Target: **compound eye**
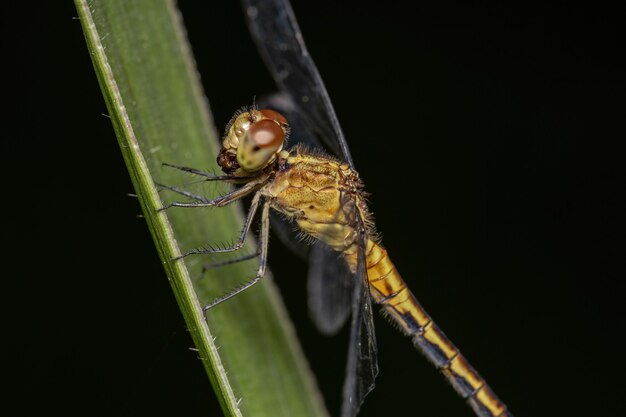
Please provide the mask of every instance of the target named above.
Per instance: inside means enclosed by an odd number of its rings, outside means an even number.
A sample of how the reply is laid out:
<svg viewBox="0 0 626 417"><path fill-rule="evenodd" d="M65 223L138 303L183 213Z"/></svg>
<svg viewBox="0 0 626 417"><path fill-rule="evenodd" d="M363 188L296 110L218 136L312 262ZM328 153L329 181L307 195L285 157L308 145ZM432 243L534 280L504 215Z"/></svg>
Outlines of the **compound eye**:
<svg viewBox="0 0 626 417"><path fill-rule="evenodd" d="M252 124L249 129L249 135L252 141L260 148L272 148L276 149L285 141L285 133L282 127L272 120L264 119Z"/></svg>
<svg viewBox="0 0 626 417"><path fill-rule="evenodd" d="M261 113L265 119L269 119L274 121L282 126L288 126L288 122L286 118L280 113L276 111L269 109L264 109L259 111L259 113Z"/></svg>
<svg viewBox="0 0 626 417"><path fill-rule="evenodd" d="M255 171L264 168L272 159L277 152L281 150L284 143L286 134L284 128L275 121L270 119L262 119L252 124L249 128L246 136L238 148L237 159L241 167L247 171Z"/></svg>

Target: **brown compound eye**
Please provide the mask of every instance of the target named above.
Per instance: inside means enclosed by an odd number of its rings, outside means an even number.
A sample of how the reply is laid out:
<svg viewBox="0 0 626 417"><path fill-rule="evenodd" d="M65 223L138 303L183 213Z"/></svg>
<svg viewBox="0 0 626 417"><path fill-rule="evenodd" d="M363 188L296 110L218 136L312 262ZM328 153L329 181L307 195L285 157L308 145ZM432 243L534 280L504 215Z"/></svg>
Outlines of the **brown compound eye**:
<svg viewBox="0 0 626 417"><path fill-rule="evenodd" d="M272 111L270 115L274 118L265 118L258 120L251 124L245 136L237 148L237 160L243 169L250 172L257 171L262 169L274 160L276 154L282 150L286 137L286 132L287 126L283 127L275 118L279 116L282 120L286 121L280 114Z"/></svg>
<svg viewBox="0 0 626 417"><path fill-rule="evenodd" d="M277 123L271 120L265 119L255 123L250 126L248 133L254 144L261 148L273 148L275 149L283 143L285 139L285 133L282 127Z"/></svg>
<svg viewBox="0 0 626 417"><path fill-rule="evenodd" d="M263 109L265 110L260 110L259 113L261 113L265 119L273 120L274 121L282 126L288 126L288 122L286 118L280 113L276 111L269 109Z"/></svg>

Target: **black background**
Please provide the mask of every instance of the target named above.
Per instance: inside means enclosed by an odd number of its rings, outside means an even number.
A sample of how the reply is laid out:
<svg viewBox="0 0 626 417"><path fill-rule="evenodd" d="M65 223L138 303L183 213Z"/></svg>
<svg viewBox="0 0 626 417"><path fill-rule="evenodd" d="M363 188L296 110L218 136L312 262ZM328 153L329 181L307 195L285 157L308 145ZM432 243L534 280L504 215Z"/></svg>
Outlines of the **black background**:
<svg viewBox="0 0 626 417"><path fill-rule="evenodd" d="M619 13L599 5L581 6L565 2L544 2L537 6L493 2L471 6L465 2L403 7L379 2L297 2L294 7L310 51L326 83L367 190L385 246L418 298L517 416L562 415L608 415L624 408L621 404L622 323L623 233L618 231L623 181L617 181L623 164L623 50L618 43ZM106 111L72 3L43 2L30 10L5 7L2 17L3 99L4 242L17 250L4 251L3 370L21 414L61 412L65 415L221 415L179 312L135 200L126 196L132 189ZM180 5L205 89L220 131L234 110L274 88L250 40L237 2L221 2L219 9L184 0ZM368 397L360 415L468 416L473 415L431 366L384 319L376 318L381 370L376 390ZM306 267L274 238L269 261L331 412L339 408L347 334L329 340L317 334L308 319L304 301Z"/></svg>

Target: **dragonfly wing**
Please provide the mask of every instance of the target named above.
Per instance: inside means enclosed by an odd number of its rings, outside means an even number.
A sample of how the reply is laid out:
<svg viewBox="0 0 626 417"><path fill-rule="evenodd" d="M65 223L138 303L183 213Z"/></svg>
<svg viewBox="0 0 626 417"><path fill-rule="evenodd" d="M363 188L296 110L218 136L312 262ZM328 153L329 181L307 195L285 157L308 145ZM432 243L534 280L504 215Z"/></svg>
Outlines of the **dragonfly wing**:
<svg viewBox="0 0 626 417"><path fill-rule="evenodd" d="M306 122L308 130L312 132L334 153L352 166L353 162L345 139L326 89L315 65L307 50L299 27L290 4L287 0L243 0L249 28L268 69L282 92L291 98Z"/></svg>
<svg viewBox="0 0 626 417"><path fill-rule="evenodd" d="M294 102L291 96L281 91L272 94L260 97L258 101L259 108L269 108L277 111L287 118L289 124L291 133L288 139L287 146L291 147L297 145L301 144L306 146L310 149L323 149L324 145L319 141L315 133L309 128L310 122L308 122L306 117Z"/></svg>
<svg viewBox="0 0 626 417"><path fill-rule="evenodd" d="M321 332L328 335L334 334L342 327L349 315L354 293L354 278L345 260L338 253L319 240L311 248L309 259L308 288L308 305L311 318Z"/></svg>
<svg viewBox="0 0 626 417"><path fill-rule="evenodd" d="M378 372L377 351L372 311L367 274L365 251L365 233L361 233L358 250L352 311L351 331L346 376L343 392L342 417L353 417L357 414L365 396L374 388L374 382Z"/></svg>
<svg viewBox="0 0 626 417"><path fill-rule="evenodd" d="M293 223L274 211L270 212L270 221L273 233L293 252L303 260L308 260L310 249L310 245L301 237L301 233Z"/></svg>

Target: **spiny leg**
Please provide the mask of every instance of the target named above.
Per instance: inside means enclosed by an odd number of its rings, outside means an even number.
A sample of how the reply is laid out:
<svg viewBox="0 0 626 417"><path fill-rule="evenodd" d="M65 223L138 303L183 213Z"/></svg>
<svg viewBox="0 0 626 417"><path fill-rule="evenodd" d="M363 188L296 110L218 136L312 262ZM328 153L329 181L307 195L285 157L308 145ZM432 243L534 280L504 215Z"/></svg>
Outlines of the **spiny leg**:
<svg viewBox="0 0 626 417"><path fill-rule="evenodd" d="M203 265L201 273L204 275L207 270L211 269L218 268L245 261L256 258L259 254L258 250L257 252L241 256L235 258L217 262L209 263Z"/></svg>
<svg viewBox="0 0 626 417"><path fill-rule="evenodd" d="M207 203L211 201L205 197L179 188L175 186L169 186L158 183L155 182L156 185L162 189L172 191L176 193L187 197L200 202Z"/></svg>
<svg viewBox="0 0 626 417"><path fill-rule="evenodd" d="M260 248L259 252L260 260L256 275L253 279L245 283L231 291L213 300L202 309L205 314L211 308L231 298L254 285L264 276L267 263L268 244L269 236L269 203L265 201L262 212L262 216L260 238Z"/></svg>
<svg viewBox="0 0 626 417"><path fill-rule="evenodd" d="M249 179L252 177L235 177L228 175L223 175L219 176L211 173L199 170L189 167L175 165L167 163L162 163L163 166L176 169L177 170L188 173L203 177L208 181L233 181L243 179Z"/></svg>
<svg viewBox="0 0 626 417"><path fill-rule="evenodd" d="M205 254L226 253L236 251L242 248L245 242L245 239L249 231L253 219L259 204L261 195L258 191L254 196L251 203L250 208L243 227L238 241L234 245L221 248L193 249L185 253L178 257L174 258L174 260L180 259L193 254Z"/></svg>
<svg viewBox="0 0 626 417"><path fill-rule="evenodd" d="M205 179L197 180L197 182L214 181L231 181L237 178L227 175L221 176L217 176L213 174L188 167L174 165L167 163L162 163L163 166L170 167L187 173L191 173L202 177ZM169 186L155 182L155 184L163 190L168 190L201 202L207 203L210 200L205 197L180 188L177 186Z"/></svg>
<svg viewBox="0 0 626 417"><path fill-rule="evenodd" d="M203 265L201 273L203 277L207 270L212 269L218 268L226 266L256 258L259 254L258 249L255 253L239 256L235 258L217 262L207 263ZM173 186L168 186L157 184L158 186L199 201L207 201L204 197L178 188ZM165 165L174 167L176 167L168 164L163 164Z"/></svg>
<svg viewBox="0 0 626 417"><path fill-rule="evenodd" d="M222 207L244 197L257 189L267 177L260 177L259 179L251 181L241 187L212 200L209 200L201 196L198 196L191 193L188 196L200 201L192 202L175 202L165 205L157 211L162 211L174 207L184 207L188 208L195 207ZM168 187L172 190L184 195L185 191L176 189L173 187Z"/></svg>

